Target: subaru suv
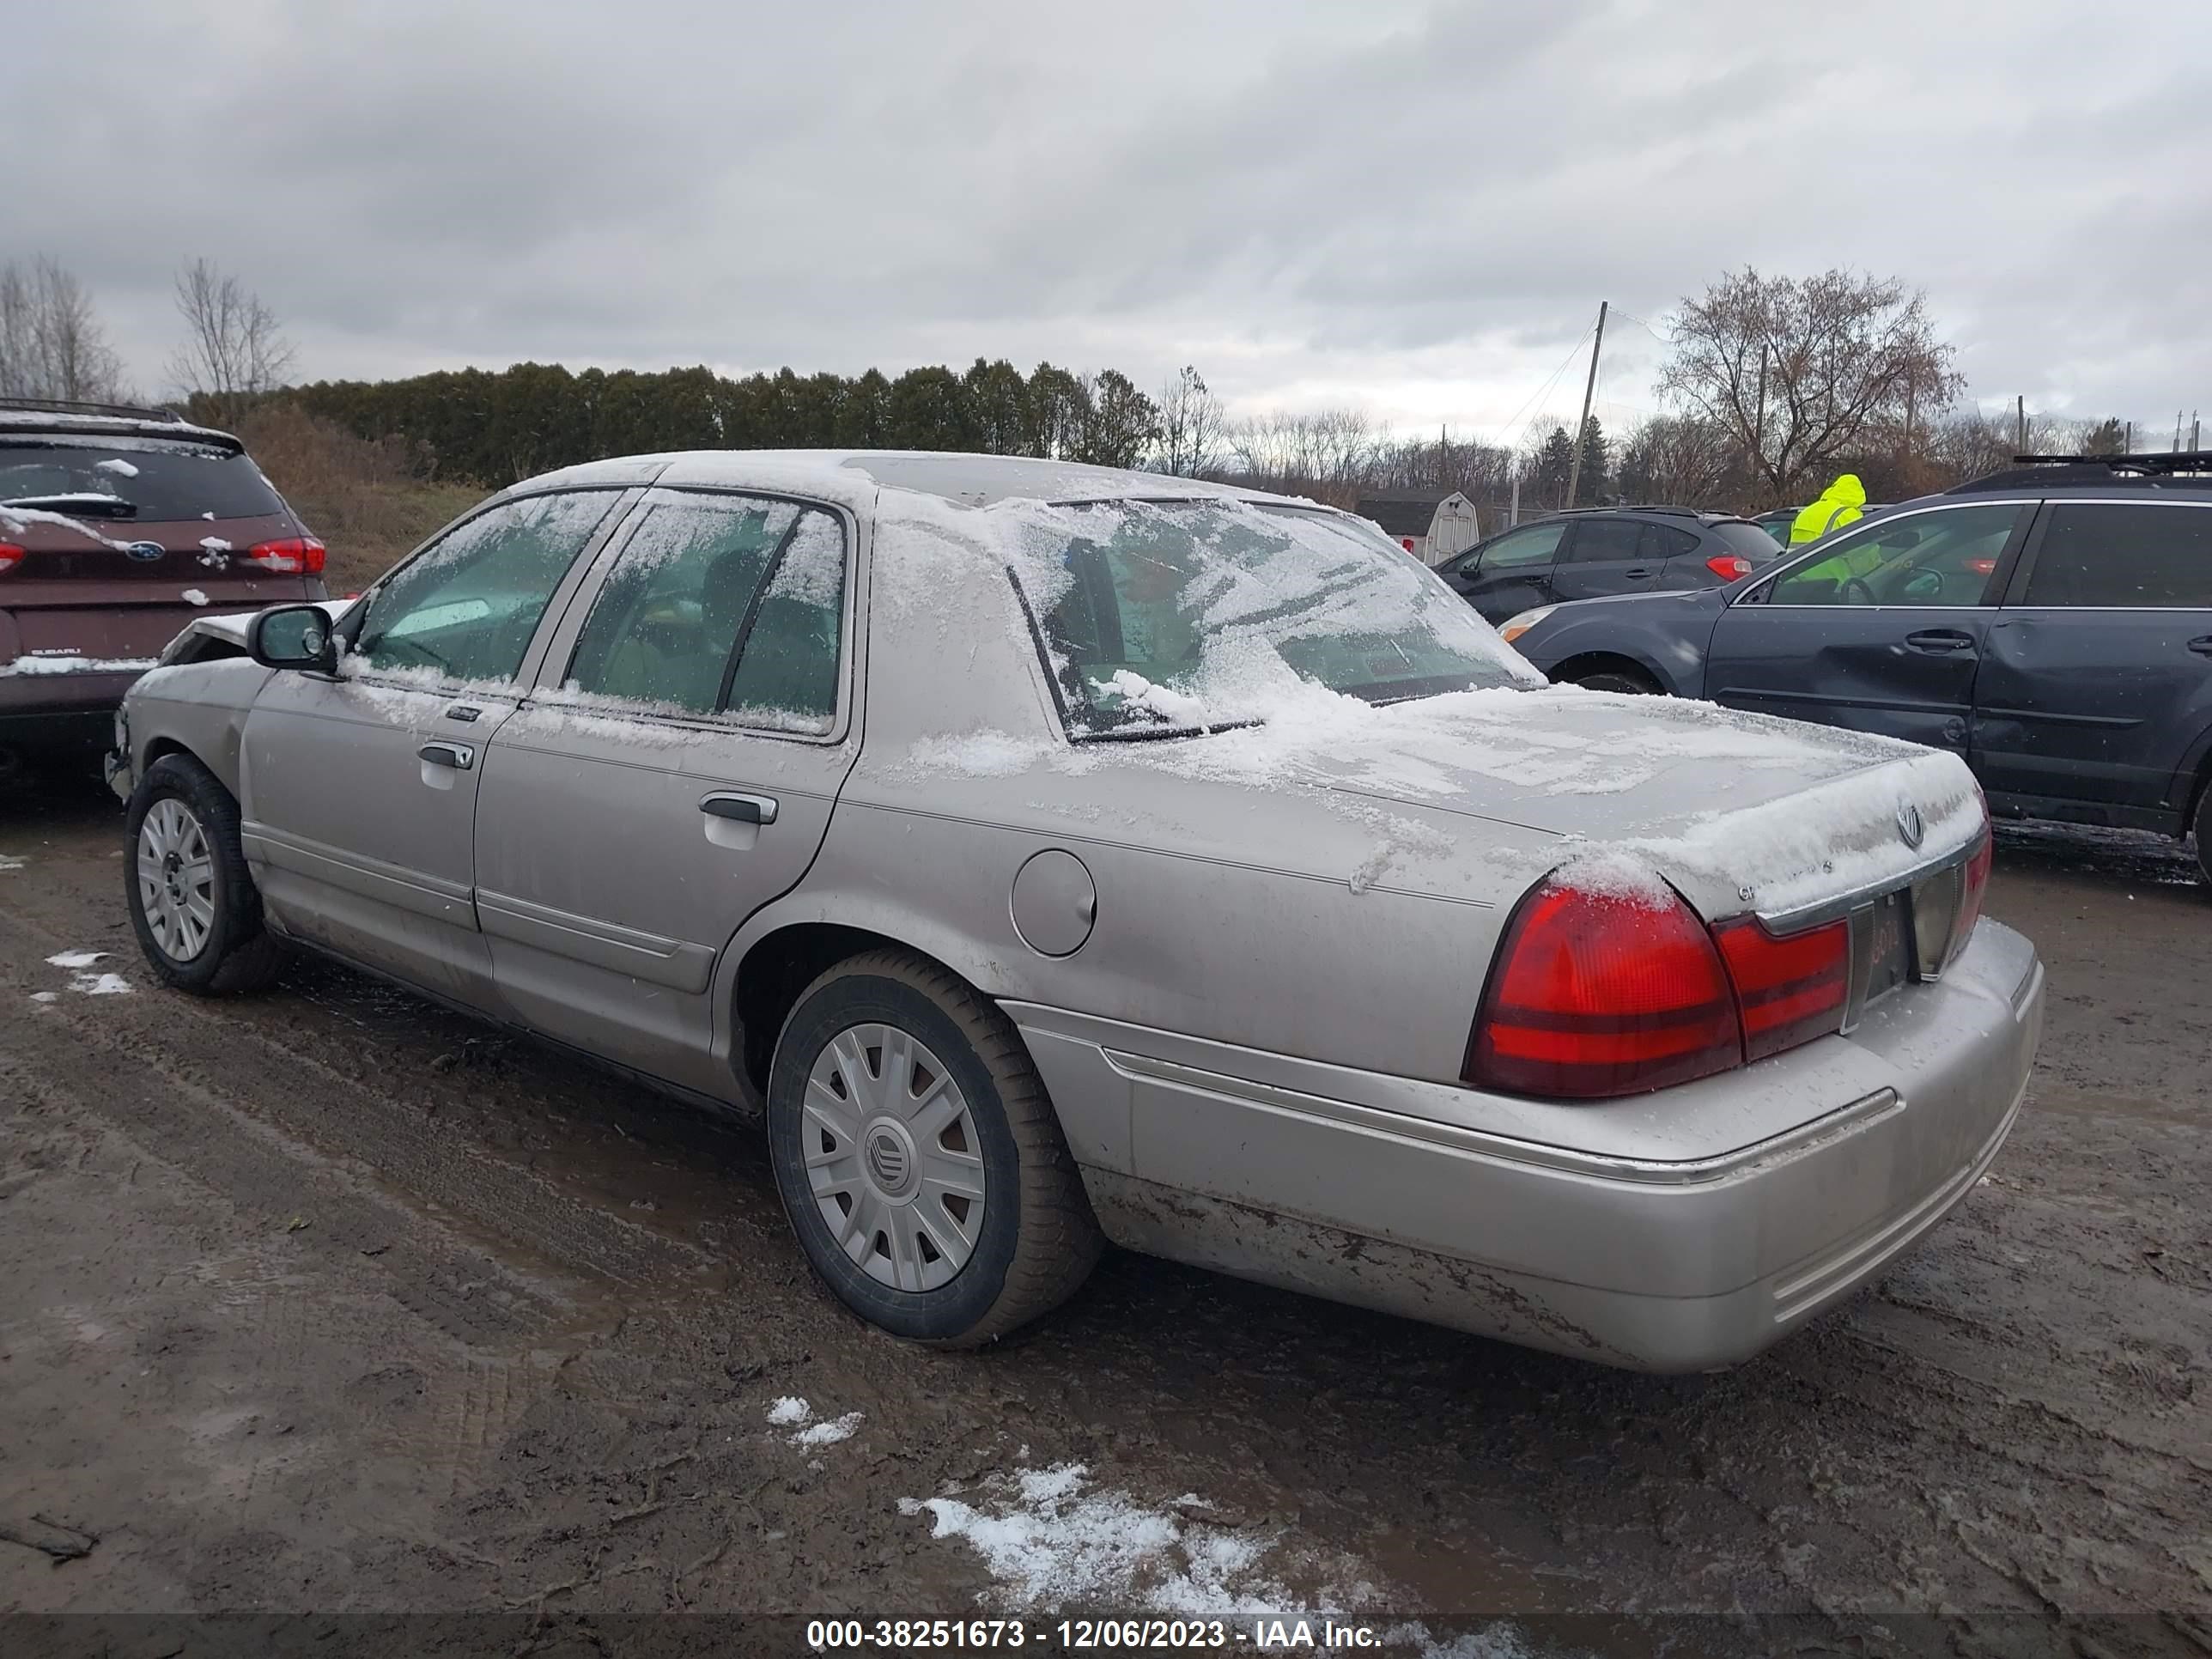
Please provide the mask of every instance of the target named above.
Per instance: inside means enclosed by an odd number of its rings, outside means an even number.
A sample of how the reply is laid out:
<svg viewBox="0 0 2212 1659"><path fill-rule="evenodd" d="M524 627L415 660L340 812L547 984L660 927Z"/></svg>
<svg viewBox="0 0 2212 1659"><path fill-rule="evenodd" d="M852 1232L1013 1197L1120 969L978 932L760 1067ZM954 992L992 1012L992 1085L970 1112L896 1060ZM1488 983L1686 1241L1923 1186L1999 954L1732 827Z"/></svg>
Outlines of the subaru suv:
<svg viewBox="0 0 2212 1659"><path fill-rule="evenodd" d="M1773 568L1711 592L1538 607L1504 623L1503 635L1553 679L1612 690L1662 692L1915 741L1962 756L1977 775L1996 814L2196 836L2198 862L2212 875L2212 452L2096 458L2020 456L2013 466L1825 538Z"/></svg>
<svg viewBox="0 0 2212 1659"><path fill-rule="evenodd" d="M1615 594L1711 587L1737 580L1780 556L1780 544L1747 520L1686 507L1638 506L1571 511L1505 531L1438 566L1438 574L1493 624L1532 605Z"/></svg>
<svg viewBox="0 0 2212 1659"><path fill-rule="evenodd" d="M322 599L325 551L231 434L190 424L173 413L135 407L0 398L0 771L28 755L94 754L106 746L113 713L130 685L175 635L204 611L249 611L282 602Z"/></svg>

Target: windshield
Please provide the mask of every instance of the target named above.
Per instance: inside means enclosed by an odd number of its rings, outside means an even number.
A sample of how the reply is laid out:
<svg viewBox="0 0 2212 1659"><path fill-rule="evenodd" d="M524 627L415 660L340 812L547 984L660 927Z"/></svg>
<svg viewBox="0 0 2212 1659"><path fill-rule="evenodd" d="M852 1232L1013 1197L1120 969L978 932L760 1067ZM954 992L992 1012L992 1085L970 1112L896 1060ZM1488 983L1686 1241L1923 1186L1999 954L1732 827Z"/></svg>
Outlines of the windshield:
<svg viewBox="0 0 2212 1659"><path fill-rule="evenodd" d="M1022 584L1036 615L1073 738L1168 736L1260 720L1303 682L1377 704L1466 690L1532 683L1532 674L1460 599L1397 548L1320 511L1255 503L1118 502L1038 508L1026 527Z"/></svg>
<svg viewBox="0 0 2212 1659"><path fill-rule="evenodd" d="M0 501L55 501L55 509L147 521L249 518L279 514L283 508L274 490L251 459L241 453L217 447L155 441L111 444L43 437L27 442L13 439L0 447Z"/></svg>

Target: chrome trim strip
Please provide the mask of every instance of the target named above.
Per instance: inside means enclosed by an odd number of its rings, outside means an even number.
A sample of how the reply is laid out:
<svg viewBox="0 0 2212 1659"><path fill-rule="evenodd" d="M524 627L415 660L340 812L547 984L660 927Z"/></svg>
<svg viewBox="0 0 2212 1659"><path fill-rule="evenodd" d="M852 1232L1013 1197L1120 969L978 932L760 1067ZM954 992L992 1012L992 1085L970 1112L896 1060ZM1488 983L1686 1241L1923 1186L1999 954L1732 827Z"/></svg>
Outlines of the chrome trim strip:
<svg viewBox="0 0 2212 1659"><path fill-rule="evenodd" d="M1616 1158L1536 1143L1335 1100L1107 1048L1101 1050L1112 1069L1133 1081L1150 1081L1218 1095L1236 1101L1419 1141L1464 1153L1612 1181L1649 1185L1689 1185L1722 1181L1772 1163L1795 1158L1842 1136L1858 1133L1905 1109L1905 1102L1887 1086L1787 1132L1723 1155L1698 1160L1668 1161Z"/></svg>
<svg viewBox="0 0 2212 1659"><path fill-rule="evenodd" d="M1773 931L1784 931L1844 917L1856 908L1892 891L1908 887L1954 863L1964 863L1977 845L1978 836L1896 873L1882 877L1842 893L1787 910L1758 910L1753 913Z"/></svg>

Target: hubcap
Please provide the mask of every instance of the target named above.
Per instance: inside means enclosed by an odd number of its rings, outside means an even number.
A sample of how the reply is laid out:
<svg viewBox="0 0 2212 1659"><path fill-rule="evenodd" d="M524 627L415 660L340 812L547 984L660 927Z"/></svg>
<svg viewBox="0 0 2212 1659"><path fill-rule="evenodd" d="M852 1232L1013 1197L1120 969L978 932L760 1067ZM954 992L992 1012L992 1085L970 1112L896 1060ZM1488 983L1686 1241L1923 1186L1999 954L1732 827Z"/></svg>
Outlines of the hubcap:
<svg viewBox="0 0 2212 1659"><path fill-rule="evenodd" d="M802 1131L805 1164L814 1201L841 1249L871 1277L896 1290L923 1292L945 1285L966 1266L979 1238L986 1200L985 1173L973 1113L957 1084L932 1050L911 1035L888 1025L870 1023L843 1030L820 1051L808 1073Z"/></svg>
<svg viewBox="0 0 2212 1659"><path fill-rule="evenodd" d="M137 847L137 873L142 908L156 944L168 958L179 963L193 961L205 947L214 921L212 853L205 830L193 812L182 802L170 797L155 802L143 820Z"/></svg>

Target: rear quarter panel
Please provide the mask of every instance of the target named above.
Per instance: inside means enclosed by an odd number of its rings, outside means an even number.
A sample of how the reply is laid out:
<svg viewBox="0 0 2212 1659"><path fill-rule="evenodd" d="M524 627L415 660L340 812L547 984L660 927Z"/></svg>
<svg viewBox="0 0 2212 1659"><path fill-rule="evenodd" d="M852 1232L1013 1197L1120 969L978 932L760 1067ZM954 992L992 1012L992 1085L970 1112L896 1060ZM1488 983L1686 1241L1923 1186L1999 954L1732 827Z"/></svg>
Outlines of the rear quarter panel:
<svg viewBox="0 0 2212 1659"><path fill-rule="evenodd" d="M1563 666L1589 656L1613 656L1644 667L1670 695L1693 698L1704 696L1706 653L1723 605L1720 589L1709 588L1690 593L1640 596L1616 602L1598 600L1562 606L1515 641L1515 647L1546 674L1556 676Z"/></svg>

